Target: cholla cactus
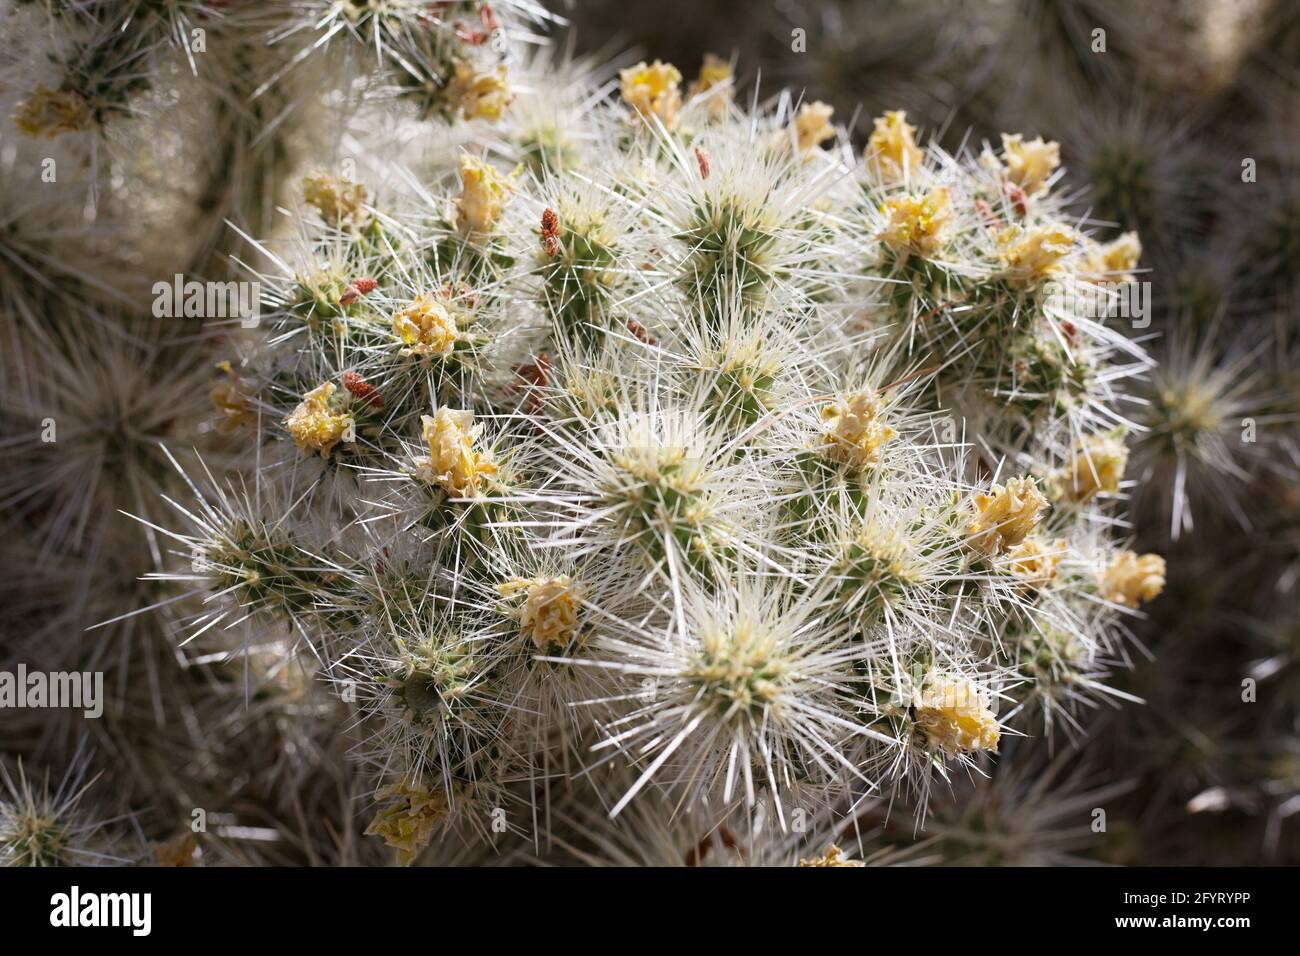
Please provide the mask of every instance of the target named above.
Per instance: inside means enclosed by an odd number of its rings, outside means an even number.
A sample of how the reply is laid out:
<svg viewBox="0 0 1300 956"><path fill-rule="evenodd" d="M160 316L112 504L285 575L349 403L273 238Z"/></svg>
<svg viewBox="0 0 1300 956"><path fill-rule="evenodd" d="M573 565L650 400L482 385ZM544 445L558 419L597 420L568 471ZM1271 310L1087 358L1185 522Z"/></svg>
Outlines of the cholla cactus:
<svg viewBox="0 0 1300 956"><path fill-rule="evenodd" d="M313 173L289 248L264 243L264 325L216 377L215 422L249 457L230 482L194 476L199 503L179 503L180 579L213 595L193 621L195 633L252 617L289 619L342 694L360 705L378 805L369 829L411 864L450 831L486 841L555 837L545 807L585 779L614 818L676 800L703 834L737 814L782 833L796 814L819 821L814 839L772 853L834 866L847 858L833 847L858 800L903 791L923 818L932 781L974 771L1012 735L1080 729L1080 705L1111 694L1104 677L1127 660L1122 619L1160 591L1154 556L1132 559L1108 533L1126 493L1124 381L1150 363L1123 331L1092 310L1102 282L1137 266L1130 248L1101 247L1062 209L1056 144L1009 134L977 155L931 147L900 111L879 119L865 153L852 150L827 105L779 98L747 111L720 60L688 87L677 69L658 61L624 69L614 96L590 90L586 112L557 109L542 83L523 83L512 107L462 110L494 128L493 146L469 139L394 195ZM539 154L538 116L559 118ZM354 20L383 28L379 12ZM619 773L583 773L609 761Z"/></svg>
<svg viewBox="0 0 1300 956"><path fill-rule="evenodd" d="M14 771L0 763L3 790L0 794L0 866L27 867L123 865L131 861L132 851L126 851L124 819L99 817L88 805L87 793L97 780L85 780L87 754L79 750L76 759L58 785L52 789L48 772L36 783L27 776L20 761Z"/></svg>

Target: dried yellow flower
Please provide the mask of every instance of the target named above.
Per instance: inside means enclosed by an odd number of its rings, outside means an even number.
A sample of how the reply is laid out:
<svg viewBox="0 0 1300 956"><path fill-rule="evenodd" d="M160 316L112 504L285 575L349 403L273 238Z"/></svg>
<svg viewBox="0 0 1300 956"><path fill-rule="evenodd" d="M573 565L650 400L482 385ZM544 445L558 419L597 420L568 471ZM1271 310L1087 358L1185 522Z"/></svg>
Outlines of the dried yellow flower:
<svg viewBox="0 0 1300 956"><path fill-rule="evenodd" d="M1103 575L1102 588L1105 599L1125 607L1136 608L1140 602L1148 602L1155 599L1163 591L1166 579L1166 563L1163 557L1150 553L1140 555L1128 550L1118 553Z"/></svg>
<svg viewBox="0 0 1300 956"><path fill-rule="evenodd" d="M823 410L823 417L830 428L823 435L823 452L832 459L860 468L867 468L878 463L882 446L897 437L897 431L880 420L884 403L874 391L867 390L850 395Z"/></svg>
<svg viewBox="0 0 1300 956"><path fill-rule="evenodd" d="M331 398L337 388L332 382L326 382L307 393L297 407L283 422L300 449L318 450L322 458L328 458L333 447L339 443L353 441L355 422L350 412L335 412Z"/></svg>
<svg viewBox="0 0 1300 956"><path fill-rule="evenodd" d="M1048 187L1046 181L1060 164L1059 144L1053 141L1045 141L1040 137L1026 143L1020 134L1003 134L1002 137L1003 150L1001 155L1007 178L1018 186L1030 197L1047 191Z"/></svg>
<svg viewBox="0 0 1300 956"><path fill-rule="evenodd" d="M507 597L522 593L527 595L519 614L520 634L532 639L538 649L562 648L568 645L577 631L578 616L581 609L582 588L574 583L568 574L552 578L512 579L498 586L498 592Z"/></svg>
<svg viewBox="0 0 1300 956"><path fill-rule="evenodd" d="M221 361L216 366L225 376L214 383L209 393L212 404L219 414L215 425L218 434L229 435L246 426L253 426L256 422L256 413L239 377L228 361Z"/></svg>
<svg viewBox="0 0 1300 956"><path fill-rule="evenodd" d="M830 120L833 113L833 107L821 101L803 104L792 124L797 152L801 156L806 155L823 142L834 137L835 132Z"/></svg>
<svg viewBox="0 0 1300 956"><path fill-rule="evenodd" d="M1088 240L1085 244L1086 252L1079 269L1081 276L1094 281L1121 282L1132 281L1132 274L1141 259L1142 247L1137 233L1130 231L1105 244L1101 244Z"/></svg>
<svg viewBox="0 0 1300 956"><path fill-rule="evenodd" d="M461 338L454 315L441 298L433 293L423 293L418 296L405 308L395 313L392 322L393 333L409 347L401 349L401 355L444 358L451 355L457 342Z"/></svg>
<svg viewBox="0 0 1300 956"><path fill-rule="evenodd" d="M506 66L497 66L494 70L479 72L463 60L456 64L454 77L448 85L447 92L448 98L466 119L485 119L493 121L499 120L512 98L508 85Z"/></svg>
<svg viewBox="0 0 1300 956"><path fill-rule="evenodd" d="M438 408L434 416L422 416L422 438L429 450L429 456L418 458L415 463L416 476L423 480L438 485L454 497L474 497L480 494L485 480L496 474L497 469L488 456L475 451L473 445L479 431L473 423L473 411Z"/></svg>
<svg viewBox="0 0 1300 956"><path fill-rule="evenodd" d="M998 234L997 241L1002 248L1001 255L1009 277L1024 282L1033 282L1049 277L1057 271L1062 259L1072 251L1076 238L1075 234L1065 226L1055 225L1033 229L1027 233L1018 226L1009 227Z"/></svg>
<svg viewBox="0 0 1300 956"><path fill-rule="evenodd" d="M1117 493L1127 462L1129 453L1121 435L1114 432L1104 432L1087 436L1080 441L1075 450L1072 465L1066 468L1063 477L1066 496L1075 501L1086 501L1100 492Z"/></svg>
<svg viewBox="0 0 1300 956"><path fill-rule="evenodd" d="M466 236L485 235L490 232L499 218L511 191L511 181L503 177L489 164L468 154L462 154L459 167L462 189L460 197L455 200L457 228Z"/></svg>
<svg viewBox="0 0 1300 956"><path fill-rule="evenodd" d="M365 834L383 837L387 845L397 850L398 865L406 866L413 862L422 850L429 845L436 829L449 815L450 808L445 792L440 789L432 791L422 786L413 786L403 781L382 789L378 796L381 801L390 801L391 805L378 812L366 830Z"/></svg>
<svg viewBox="0 0 1300 956"><path fill-rule="evenodd" d="M682 76L675 66L657 60L649 66L643 61L634 66L620 71L621 91L623 98L648 123L651 116L657 117L668 130L675 127L682 100L679 86Z"/></svg>
<svg viewBox="0 0 1300 956"><path fill-rule="evenodd" d="M822 855L809 859L800 859L798 867L821 867L854 868L865 867L865 862L858 860L854 860L847 858L839 847L833 844L828 846Z"/></svg>
<svg viewBox="0 0 1300 956"><path fill-rule="evenodd" d="M1012 547L1007 552L1008 558L1007 569L1031 588L1040 589L1052 583L1057 577L1059 564L1066 548L1066 540L1060 538L1047 542L1030 536L1019 544Z"/></svg>
<svg viewBox="0 0 1300 956"><path fill-rule="evenodd" d="M915 724L923 733L931 745L951 755L982 750L997 752L1000 733L997 717L989 707L987 699L970 680L941 677L928 680L914 701Z"/></svg>
<svg viewBox="0 0 1300 956"><path fill-rule="evenodd" d="M368 216L365 210L366 190L362 184L350 182L327 174L317 174L306 177L303 182L305 200L317 209L326 223L339 228L346 226L356 229L363 226Z"/></svg>
<svg viewBox="0 0 1300 956"><path fill-rule="evenodd" d="M939 187L921 196L904 196L890 200L882 210L889 218L889 224L879 237L884 244L898 253L913 253L921 255L933 255L943 245L951 220L949 193L946 187Z"/></svg>
<svg viewBox="0 0 1300 956"><path fill-rule="evenodd" d="M902 111L891 111L874 120L874 129L868 141L866 152L868 163L875 166L882 178L888 181L901 181L909 178L914 170L920 167L924 153L915 143L915 128L906 122L906 113Z"/></svg>
<svg viewBox="0 0 1300 956"><path fill-rule="evenodd" d="M706 53L698 77L688 88L688 96L692 98L710 94L709 107L710 114L716 118L724 115L731 100L734 86L734 78L730 62L712 53Z"/></svg>
<svg viewBox="0 0 1300 956"><path fill-rule="evenodd" d="M17 105L12 117L16 127L26 135L52 139L65 132L79 132L89 127L92 118L89 106L80 94L71 90L52 90L39 83L30 97Z"/></svg>
<svg viewBox="0 0 1300 956"><path fill-rule="evenodd" d="M1032 477L1011 478L1003 485L993 485L989 493L979 493L974 498L975 515L969 523L967 530L973 545L989 554L998 554L1022 542L1041 520L1043 511L1048 507L1048 502L1038 489Z"/></svg>

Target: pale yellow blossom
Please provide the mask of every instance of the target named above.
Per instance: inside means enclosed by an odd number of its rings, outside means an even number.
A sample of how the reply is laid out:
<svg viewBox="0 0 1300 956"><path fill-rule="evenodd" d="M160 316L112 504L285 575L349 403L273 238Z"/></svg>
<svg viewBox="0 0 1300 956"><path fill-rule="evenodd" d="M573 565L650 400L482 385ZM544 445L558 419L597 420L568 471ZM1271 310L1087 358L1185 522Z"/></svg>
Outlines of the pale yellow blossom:
<svg viewBox="0 0 1300 956"><path fill-rule="evenodd" d="M865 868L864 861L847 858L838 846L833 844L828 846L821 856L800 860L798 866L803 867Z"/></svg>
<svg viewBox="0 0 1300 956"><path fill-rule="evenodd" d="M1059 144L1053 141L1045 141L1040 137L1026 143L1020 134L1004 134L1002 138L1003 149L1001 157L1007 179L1019 186L1028 197L1047 192L1047 181L1060 163Z"/></svg>
<svg viewBox="0 0 1300 956"><path fill-rule="evenodd" d="M993 485L989 493L978 493L974 500L975 513L967 528L972 544L989 554L997 554L1021 543L1038 524L1049 503L1038 489L1032 477L1010 478L1004 485Z"/></svg>
<svg viewBox="0 0 1300 956"><path fill-rule="evenodd" d="M623 99L647 122L651 116L657 117L668 130L675 127L682 101L679 85L683 77L675 66L657 60L648 66L644 61L620 71L621 91Z"/></svg>
<svg viewBox="0 0 1300 956"><path fill-rule="evenodd" d="M445 791L440 787L430 790L421 785L415 786L403 782L383 788L379 794L379 799L391 803L376 815L365 831L367 835L380 836L391 847L397 850L398 864L408 866L430 842L437 828L448 816L450 809Z"/></svg>
<svg viewBox="0 0 1300 956"><path fill-rule="evenodd" d="M501 175L489 164L466 153L461 156L459 168L462 187L461 195L455 200L457 227L465 236L480 236L490 233L500 216L512 189L511 181Z"/></svg>
<svg viewBox="0 0 1300 956"><path fill-rule="evenodd" d="M1103 596L1107 600L1125 607L1136 608L1140 602L1148 602L1155 599L1163 591L1166 580L1166 563L1163 557L1152 553L1140 554L1126 550L1118 553L1103 574L1102 581Z"/></svg>
<svg viewBox="0 0 1300 956"><path fill-rule="evenodd" d="M532 640L539 650L567 647L577 632L578 618L582 603L582 590L568 574L552 578L512 579L498 586L498 592L507 597L522 593L527 596L518 614L520 633Z"/></svg>
<svg viewBox="0 0 1300 956"><path fill-rule="evenodd" d="M1008 550L1007 555L1009 560L1006 566L1011 573L1022 580L1028 587L1039 589L1051 584L1058 577L1058 567L1066 547L1066 540L1059 538L1049 542L1031 536Z"/></svg>
<svg viewBox="0 0 1300 956"><path fill-rule="evenodd" d="M823 410L823 417L829 427L823 436L822 450L829 458L860 468L865 468L878 464L882 446L897 437L897 431L882 421L883 402L875 391L867 390L849 395Z"/></svg>
<svg viewBox="0 0 1300 956"><path fill-rule="evenodd" d="M688 97L695 98L707 95L707 105L708 113L714 120L725 116L733 95L734 87L734 78L730 62L712 53L706 53L698 77L688 88Z"/></svg>
<svg viewBox="0 0 1300 956"><path fill-rule="evenodd" d="M326 174L316 174L304 178L304 199L317 209L324 221L331 226L359 228L365 223L368 215L365 210L366 190L363 185Z"/></svg>
<svg viewBox="0 0 1300 956"><path fill-rule="evenodd" d="M1027 232L1018 226L1011 226L1001 232L996 238L1002 250L1000 254L1009 277L1022 282L1034 282L1050 277L1058 271L1062 261L1073 249L1077 237L1073 231L1061 225L1037 227Z"/></svg>
<svg viewBox="0 0 1300 956"><path fill-rule="evenodd" d="M447 94L450 100L466 119L485 119L493 121L499 120L513 97L508 86L506 66L498 66L492 70L479 72L463 60L456 64L455 74L448 86Z"/></svg>
<svg viewBox="0 0 1300 956"><path fill-rule="evenodd" d="M1083 437L1075 448L1072 463L1063 472L1064 491L1067 497L1076 501L1086 501L1101 492L1112 493L1117 492L1126 467L1129 453L1122 436L1114 432L1103 432Z"/></svg>
<svg viewBox="0 0 1300 956"><path fill-rule="evenodd" d="M821 101L803 104L792 125L796 149L799 155L806 156L821 143L834 137L835 132L830 120L833 113L833 107ZM789 143L789 137L783 134L782 138L784 142Z"/></svg>
<svg viewBox="0 0 1300 956"><path fill-rule="evenodd" d="M915 128L906 122L906 113L902 111L891 111L874 120L874 129L868 140L866 154L868 163L873 164L886 181L899 181L909 178L922 162L925 153L915 144Z"/></svg>
<svg viewBox="0 0 1300 956"><path fill-rule="evenodd" d="M1132 281L1132 273L1138 266L1143 251L1137 232L1130 231L1103 245L1091 240L1085 241L1085 251L1079 270L1084 278L1099 282L1103 281L1116 283Z"/></svg>
<svg viewBox="0 0 1300 956"><path fill-rule="evenodd" d="M415 463L416 476L423 480L441 487L455 497L474 497L480 495L486 481L496 474L497 468L488 455L475 450L474 443L478 436L478 429L474 425L472 411L442 407L437 410L434 416L422 416L422 438L429 451L429 456L418 458Z"/></svg>
<svg viewBox="0 0 1300 956"><path fill-rule="evenodd" d="M332 382L326 382L307 393L297 407L283 422L300 449L319 451L322 458L328 458L331 451L339 442L352 442L355 425L352 413L336 411L331 400L336 388Z"/></svg>
<svg viewBox="0 0 1300 956"><path fill-rule="evenodd" d="M889 223L879 236L882 242L896 252L932 256L944 243L951 221L951 209L947 187L939 187L921 196L903 196L890 200L882 210L889 218Z"/></svg>
<svg viewBox="0 0 1300 956"><path fill-rule="evenodd" d="M401 349L401 355L444 358L452 355L456 342L461 339L454 314L440 296L429 293L423 293L415 298L408 306L394 314L392 323L393 333L409 347Z"/></svg>
<svg viewBox="0 0 1300 956"><path fill-rule="evenodd" d="M217 433L228 436L241 428L256 425L257 416L250 397L246 392L240 379L228 361L220 361L216 367L223 373L223 377L214 383L210 391L210 400L219 414L215 426Z"/></svg>
<svg viewBox="0 0 1300 956"><path fill-rule="evenodd" d="M932 746L952 755L980 750L996 752L1000 736L1000 730L997 717L990 708L986 698L969 679L940 677L928 680L914 701L915 724Z"/></svg>

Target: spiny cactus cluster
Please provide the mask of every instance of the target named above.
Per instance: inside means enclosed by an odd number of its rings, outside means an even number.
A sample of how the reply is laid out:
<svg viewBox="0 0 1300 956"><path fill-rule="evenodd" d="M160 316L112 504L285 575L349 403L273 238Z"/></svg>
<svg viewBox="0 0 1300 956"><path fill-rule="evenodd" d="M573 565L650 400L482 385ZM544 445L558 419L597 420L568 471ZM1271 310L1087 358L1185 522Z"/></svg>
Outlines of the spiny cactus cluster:
<svg viewBox="0 0 1300 956"><path fill-rule="evenodd" d="M1097 305L1137 267L1136 236L1100 245L1056 200L1057 144L1010 135L976 155L923 148L901 112L881 117L862 155L831 125L831 108L782 96L752 111L738 105L729 68L714 59L687 90L676 67L656 61L623 69L618 92L537 132L499 122L491 146L464 143L450 167L423 171L417 188L374 202L365 186L321 172L306 177L295 240L270 249L262 328L224 368L213 396L248 465L235 480L196 483L197 501L177 502L180 580L211 595L193 621L195 633L254 616L289 622L340 692L357 700L367 729L361 755L377 777L379 809L369 826L409 862L445 828L546 838L546 805L593 765L626 768L597 794L614 817L635 801L680 801L711 831L734 807L769 809L778 832L795 810L835 819L861 800L904 794L923 816L932 779L967 773L1008 734L1074 733L1078 711L1108 698L1107 673L1127 660L1125 617L1163 588L1163 559L1126 550L1111 528L1124 496L1125 382L1149 361Z"/></svg>

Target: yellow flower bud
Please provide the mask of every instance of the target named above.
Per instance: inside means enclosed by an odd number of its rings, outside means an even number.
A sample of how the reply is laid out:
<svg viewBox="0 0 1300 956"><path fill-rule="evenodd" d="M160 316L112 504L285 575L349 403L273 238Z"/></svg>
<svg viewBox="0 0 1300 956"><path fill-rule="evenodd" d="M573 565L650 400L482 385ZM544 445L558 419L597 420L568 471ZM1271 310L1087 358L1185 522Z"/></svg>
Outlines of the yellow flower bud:
<svg viewBox="0 0 1300 956"><path fill-rule="evenodd" d="M1155 599L1163 591L1166 579L1166 563L1163 557L1150 553L1140 555L1128 550L1118 553L1103 575L1102 585L1103 595L1108 601L1125 607L1136 608L1140 602L1148 602Z"/></svg>
<svg viewBox="0 0 1300 956"><path fill-rule="evenodd" d="M889 215L889 224L879 237L886 246L898 253L913 253L924 256L933 255L943 243L951 221L951 212L948 189L939 187L919 197L905 196L890 200L882 211Z"/></svg>
<svg viewBox="0 0 1300 956"><path fill-rule="evenodd" d="M507 81L507 69L504 65L485 72L477 72L467 63L461 61L456 64L454 77L448 86L447 94L449 99L466 119L487 119L493 121L499 120L512 98Z"/></svg>
<svg viewBox="0 0 1300 956"><path fill-rule="evenodd" d="M322 458L328 458L333 447L342 441L351 443L355 424L353 417L349 412L337 412L333 410L331 398L337 388L332 382L325 382L305 395L302 401L283 422L300 449L318 450Z"/></svg>
<svg viewBox="0 0 1300 956"><path fill-rule="evenodd" d="M1101 492L1117 493L1127 462L1129 452L1121 436L1110 431L1087 436L1081 440L1075 450L1072 465L1066 469L1063 477L1066 496L1075 501L1086 501Z"/></svg>
<svg viewBox="0 0 1300 956"><path fill-rule="evenodd" d="M405 308L394 314L392 326L394 334L409 347L401 349L401 355L444 358L451 355L460 336L454 315L435 294L425 293L418 296Z"/></svg>
<svg viewBox="0 0 1300 956"><path fill-rule="evenodd" d="M329 225L338 228L345 226L359 229L365 222L368 216L365 210L366 190L362 184L349 182L340 178L325 174L317 174L306 177L303 182L305 200L318 210L323 220Z"/></svg>
<svg viewBox="0 0 1300 956"><path fill-rule="evenodd" d="M1059 144L1053 141L1046 142L1040 137L1028 142L1019 134L1004 134L1002 138L1003 147L1002 158L1007 178L1018 186L1029 196L1045 193L1048 189L1046 181L1060 164Z"/></svg>
<svg viewBox="0 0 1300 956"><path fill-rule="evenodd" d="M377 813L365 832L383 838L387 845L397 850L398 864L408 866L430 842L436 829L448 816L450 809L445 792L440 788L430 790L422 786L413 786L403 782L386 787L378 793L381 801L392 801L391 805Z"/></svg>
<svg viewBox="0 0 1300 956"><path fill-rule="evenodd" d="M622 98L648 123L651 116L657 117L668 130L675 127L682 100L679 88L682 76L675 66L657 60L650 66L643 61L620 72Z"/></svg>
<svg viewBox="0 0 1300 956"><path fill-rule="evenodd" d="M1000 736L999 724L986 699L971 681L963 679L940 678L928 680L914 701L915 723L931 745L951 755L982 750L996 752Z"/></svg>
<svg viewBox="0 0 1300 956"><path fill-rule="evenodd" d="M868 390L850 395L824 410L823 417L830 428L823 435L822 451L831 459L860 468L867 468L878 463L882 446L897 437L897 431L880 420L884 404L874 391Z"/></svg>
<svg viewBox="0 0 1300 956"><path fill-rule="evenodd" d="M503 177L489 164L468 154L463 154L460 159L461 195L455 202L457 227L466 236L485 235L491 231L499 218L512 188L510 180Z"/></svg>
<svg viewBox="0 0 1300 956"><path fill-rule="evenodd" d="M868 140L866 155L868 163L874 166L885 181L899 181L909 178L921 165L924 155L922 150L915 145L915 128L906 122L906 113L902 111L892 111L874 120L874 129Z"/></svg>
<svg viewBox="0 0 1300 956"><path fill-rule="evenodd" d="M522 593L527 595L518 615L521 635L531 639L539 650L566 647L577 632L578 615L581 609L581 590L567 574L555 578L513 579L497 587L498 592L507 597Z"/></svg>
<svg viewBox="0 0 1300 956"><path fill-rule="evenodd" d="M1037 488L1033 477L1010 478L1004 485L993 485L989 493L976 494L974 502L975 515L968 525L967 531L973 545L989 554L997 554L1021 543L1038 524L1049 503Z"/></svg>
<svg viewBox="0 0 1300 956"><path fill-rule="evenodd" d="M434 416L422 416L422 438L429 450L429 456L418 458L415 463L416 476L432 484L437 484L454 497L474 497L480 494L485 480L496 474L497 469L488 456L475 451L473 445L477 435L472 411L438 408Z"/></svg>
<svg viewBox="0 0 1300 956"><path fill-rule="evenodd" d="M1035 282L1049 277L1057 272L1061 262L1073 249L1076 237L1072 231L1063 226L1056 225L1036 228L1026 233L1018 226L1011 226L999 234L997 241L1002 248L1001 255L1009 277L1020 282Z"/></svg>

